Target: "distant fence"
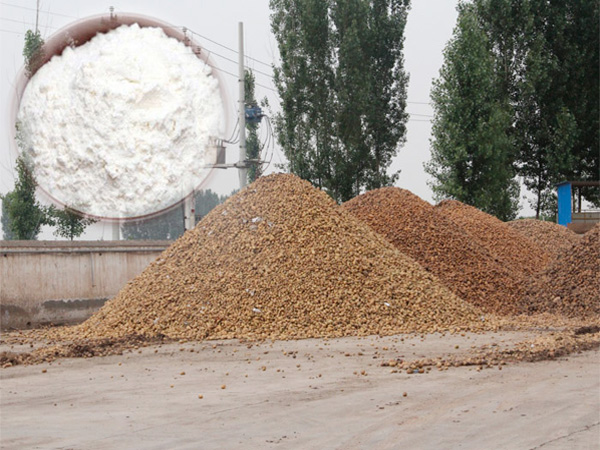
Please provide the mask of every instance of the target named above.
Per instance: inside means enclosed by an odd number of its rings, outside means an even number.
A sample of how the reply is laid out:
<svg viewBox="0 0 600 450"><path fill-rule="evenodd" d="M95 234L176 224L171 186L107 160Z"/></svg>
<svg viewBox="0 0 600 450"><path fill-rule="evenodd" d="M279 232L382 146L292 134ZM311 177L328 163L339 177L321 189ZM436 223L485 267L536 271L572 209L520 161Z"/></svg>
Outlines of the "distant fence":
<svg viewBox="0 0 600 450"><path fill-rule="evenodd" d="M33 327L49 323L75 323L85 319L102 306L106 300L112 297L131 279L136 276L172 242L164 241L0 241L0 325L2 329Z"/></svg>

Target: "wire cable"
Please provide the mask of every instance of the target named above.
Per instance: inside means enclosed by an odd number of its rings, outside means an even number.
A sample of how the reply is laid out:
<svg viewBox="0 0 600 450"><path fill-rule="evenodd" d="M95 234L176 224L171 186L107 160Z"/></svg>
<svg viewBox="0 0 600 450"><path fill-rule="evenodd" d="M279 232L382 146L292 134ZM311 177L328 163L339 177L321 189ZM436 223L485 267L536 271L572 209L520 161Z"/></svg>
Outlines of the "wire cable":
<svg viewBox="0 0 600 450"><path fill-rule="evenodd" d="M33 28L33 24L23 21L12 19L5 17L0 17L0 20L27 25L32 28ZM48 26L46 27L49 28L57 29L56 27Z"/></svg>
<svg viewBox="0 0 600 450"><path fill-rule="evenodd" d="M209 54L212 54L226 60L235 64L238 65L238 61L236 61L232 59L215 52L207 49L209 52ZM247 69L251 70L253 73L257 73L268 77L272 79L274 79L273 75L271 75L266 73L250 67L247 65L243 66Z"/></svg>
<svg viewBox="0 0 600 450"><path fill-rule="evenodd" d="M0 1L0 4L7 6L21 9L26 10L37 12L36 8L27 7L19 5L17 5ZM74 16L58 13L45 12L42 10L41 12L52 15L64 17L66 18L79 19L79 18Z"/></svg>
<svg viewBox="0 0 600 450"><path fill-rule="evenodd" d="M239 116L234 127L233 132L232 130L232 135L229 139L229 141L235 137L235 134L238 128L239 124Z"/></svg>
<svg viewBox="0 0 600 450"><path fill-rule="evenodd" d="M207 65L218 71L222 72L231 76L239 80L239 76L230 72L207 63ZM271 91L276 93L278 92L274 89L270 87L257 83L255 83L255 85Z"/></svg>
<svg viewBox="0 0 600 450"><path fill-rule="evenodd" d="M200 34L188 28L186 29L191 32L193 34L199 37L215 44L232 52L238 55L238 51L233 49L214 40ZM263 65L267 67L271 68L271 65L255 58L246 55L247 58L253 61Z"/></svg>
<svg viewBox="0 0 600 450"><path fill-rule="evenodd" d="M26 33L22 32L18 32L11 30L0 29L0 32L3 32L10 33L23 36Z"/></svg>
<svg viewBox="0 0 600 450"><path fill-rule="evenodd" d="M270 119L269 117L265 115L264 118L266 119L268 130L268 135L270 136L271 150L271 156L269 160L264 168L262 166L261 169L262 173L265 173L268 168L269 168L273 158L274 150L274 138L273 131ZM264 159L266 162L266 157L267 153L265 153L265 157ZM267 147L267 151L268 153L268 149Z"/></svg>
<svg viewBox="0 0 600 450"><path fill-rule="evenodd" d="M230 47L229 47L203 35L187 27L171 27L188 31L192 34L230 51L236 54L240 53ZM209 53L233 63L237 64L239 62L206 48ZM26 7L12 4L0 1L0 4L7 6L18 8L31 11L38 11L34 8ZM245 68L249 69L256 73L260 74L274 80L274 76L254 68L250 68L246 63ZM227 74L238 79L238 75L210 64L206 64L214 69ZM263 65L272 69L271 65L251 56L245 55L247 59ZM52 13L47 10L46 14L70 18L74 19L78 19L78 17L57 13ZM278 94L278 90L272 88L256 82L255 85ZM0 32L5 32L19 35L23 35L23 33L10 30L0 29ZM431 102L416 102L408 101L407 104L431 105ZM1 19L17 23L21 23L27 25L31 25L25 22L7 18L1 18ZM419 114L410 114L415 116L430 117L434 116ZM57 27L49 26L47 24L46 28L57 29Z"/></svg>

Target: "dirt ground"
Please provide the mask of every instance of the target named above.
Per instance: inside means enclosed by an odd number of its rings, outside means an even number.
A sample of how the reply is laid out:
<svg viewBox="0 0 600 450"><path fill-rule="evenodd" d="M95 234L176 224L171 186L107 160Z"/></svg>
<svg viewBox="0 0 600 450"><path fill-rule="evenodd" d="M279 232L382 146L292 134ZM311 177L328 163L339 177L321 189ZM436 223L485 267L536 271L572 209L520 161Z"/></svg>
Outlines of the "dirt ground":
<svg viewBox="0 0 600 450"><path fill-rule="evenodd" d="M258 448L347 449L592 449L600 448L600 351L592 350L551 361L511 364L478 371L476 367L462 367L422 374L390 373L393 368L380 365L392 358L413 359L465 352L473 346L488 344L508 347L533 335L523 332L504 332L484 334L376 337L245 343L237 341L217 341L150 346L115 356L58 360L52 363L0 369L0 447L4 449L250 449Z"/></svg>

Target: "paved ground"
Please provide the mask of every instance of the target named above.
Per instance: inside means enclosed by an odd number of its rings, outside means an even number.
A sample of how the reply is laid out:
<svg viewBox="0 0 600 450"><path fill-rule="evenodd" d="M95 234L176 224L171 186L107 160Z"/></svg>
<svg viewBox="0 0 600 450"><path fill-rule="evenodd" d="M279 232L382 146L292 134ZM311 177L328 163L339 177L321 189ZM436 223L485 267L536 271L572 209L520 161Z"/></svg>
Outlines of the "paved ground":
<svg viewBox="0 0 600 450"><path fill-rule="evenodd" d="M600 352L591 351L554 361L518 364L480 371L466 367L420 375L393 373L380 362L399 356L408 359L464 351L474 344L493 343L503 346L527 337L523 332L484 335L370 338L348 338L332 340L305 340L248 345L234 341L176 344L147 348L120 356L86 359L66 359L56 363L0 370L0 447L4 449L251 449L255 448L350 449L586 449L600 449Z"/></svg>

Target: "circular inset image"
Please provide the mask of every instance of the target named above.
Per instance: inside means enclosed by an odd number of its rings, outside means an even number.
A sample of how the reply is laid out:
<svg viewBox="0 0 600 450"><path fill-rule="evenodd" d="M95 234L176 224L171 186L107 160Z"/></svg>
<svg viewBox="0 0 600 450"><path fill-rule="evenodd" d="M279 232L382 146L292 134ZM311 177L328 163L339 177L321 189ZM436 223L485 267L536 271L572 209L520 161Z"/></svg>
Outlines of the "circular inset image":
<svg viewBox="0 0 600 450"><path fill-rule="evenodd" d="M22 153L33 170L39 186L55 201L91 216L107 218L128 218L144 216L166 209L185 197L207 177L214 162L218 137L223 135L225 120L224 102L220 85L210 63L198 46L191 45L184 33L182 40L168 36L169 28L165 26L141 25L131 17L124 24L112 18L91 23L102 24L101 31L79 46L76 38L63 31L63 40L70 40L71 45L67 45L40 68L27 83L20 101L17 117L17 140ZM90 35L89 20L85 30Z"/></svg>

